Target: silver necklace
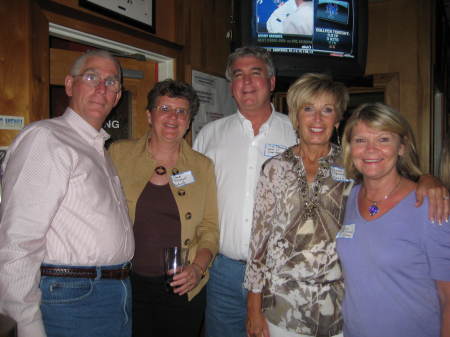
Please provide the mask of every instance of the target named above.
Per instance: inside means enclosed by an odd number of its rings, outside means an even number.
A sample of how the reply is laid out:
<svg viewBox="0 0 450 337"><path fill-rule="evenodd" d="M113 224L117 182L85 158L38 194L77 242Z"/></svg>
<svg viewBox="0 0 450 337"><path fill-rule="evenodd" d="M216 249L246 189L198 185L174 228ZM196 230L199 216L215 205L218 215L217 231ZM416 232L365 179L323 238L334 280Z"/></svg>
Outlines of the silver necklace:
<svg viewBox="0 0 450 337"><path fill-rule="evenodd" d="M398 182L391 191L387 194L381 199L377 201L369 199L367 196L367 190L365 187L365 191L364 196L371 204L368 208L369 215L372 216L376 215L380 210L378 203L388 199L392 194L399 186L401 181L401 177Z"/></svg>

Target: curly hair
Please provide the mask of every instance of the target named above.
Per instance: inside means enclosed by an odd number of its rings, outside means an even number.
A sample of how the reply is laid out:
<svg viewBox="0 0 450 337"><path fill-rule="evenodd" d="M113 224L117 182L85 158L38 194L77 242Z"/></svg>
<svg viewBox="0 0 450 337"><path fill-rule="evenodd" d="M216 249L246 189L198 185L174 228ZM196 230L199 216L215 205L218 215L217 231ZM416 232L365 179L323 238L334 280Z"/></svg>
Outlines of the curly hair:
<svg viewBox="0 0 450 337"><path fill-rule="evenodd" d="M157 98L163 96L167 96L173 98L179 98L186 99L189 104L189 110L191 118L192 119L198 111L200 103L198 96L194 88L189 84L181 81L170 79L166 79L155 84L155 85L148 94L147 99L147 109L152 110L156 105Z"/></svg>

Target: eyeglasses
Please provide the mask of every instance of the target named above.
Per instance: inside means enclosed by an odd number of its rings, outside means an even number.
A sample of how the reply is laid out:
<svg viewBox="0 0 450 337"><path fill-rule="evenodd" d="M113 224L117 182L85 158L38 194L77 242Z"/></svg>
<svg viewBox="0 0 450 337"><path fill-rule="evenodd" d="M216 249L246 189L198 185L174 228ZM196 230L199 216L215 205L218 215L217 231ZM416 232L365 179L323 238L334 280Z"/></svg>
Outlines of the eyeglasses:
<svg viewBox="0 0 450 337"><path fill-rule="evenodd" d="M101 78L100 74L97 73L92 71L86 71L85 73L73 76L74 77L81 77L82 81L88 85L95 88L103 81L103 82L105 86L108 91L116 93L120 91L121 89L121 85L118 79L114 77L108 77L104 79Z"/></svg>
<svg viewBox="0 0 450 337"><path fill-rule="evenodd" d="M189 110L186 109L181 107L177 107L173 108L167 105L162 105L152 108L155 110L164 115L168 115L174 112L176 113L177 118L184 120L188 119L189 114Z"/></svg>

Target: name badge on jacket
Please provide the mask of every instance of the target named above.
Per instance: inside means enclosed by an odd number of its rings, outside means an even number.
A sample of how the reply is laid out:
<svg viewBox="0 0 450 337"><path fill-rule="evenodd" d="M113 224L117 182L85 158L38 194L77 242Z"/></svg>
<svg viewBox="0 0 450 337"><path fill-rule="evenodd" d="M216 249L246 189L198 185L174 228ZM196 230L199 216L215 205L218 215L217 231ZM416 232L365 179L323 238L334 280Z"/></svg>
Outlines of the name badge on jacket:
<svg viewBox="0 0 450 337"><path fill-rule="evenodd" d="M173 185L178 188L195 182L195 179L191 171L187 171L174 175L171 176L171 177Z"/></svg>

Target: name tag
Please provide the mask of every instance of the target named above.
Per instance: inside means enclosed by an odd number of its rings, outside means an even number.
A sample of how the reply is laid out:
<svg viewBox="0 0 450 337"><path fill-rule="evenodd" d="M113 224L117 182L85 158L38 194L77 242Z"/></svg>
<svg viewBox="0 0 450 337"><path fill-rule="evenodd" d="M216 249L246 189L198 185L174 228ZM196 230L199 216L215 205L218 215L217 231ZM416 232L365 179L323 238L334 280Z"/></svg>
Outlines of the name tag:
<svg viewBox="0 0 450 337"><path fill-rule="evenodd" d="M339 167L335 166L331 166L330 169L331 169L331 173L333 180L338 181L344 182L348 182L352 181L352 179L348 179L345 175L345 171L344 168Z"/></svg>
<svg viewBox="0 0 450 337"><path fill-rule="evenodd" d="M172 182L177 188L190 184L195 182L195 179L191 171L186 171L178 174L174 175L171 176Z"/></svg>
<svg viewBox="0 0 450 337"><path fill-rule="evenodd" d="M348 225L343 225L340 231L337 233L336 238L348 239L352 239L354 235L355 231L355 224L352 224Z"/></svg>
<svg viewBox="0 0 450 337"><path fill-rule="evenodd" d="M276 144L265 144L264 155L264 156L268 157L272 157L277 155L283 152L287 149L287 147L282 145Z"/></svg>

